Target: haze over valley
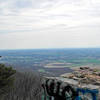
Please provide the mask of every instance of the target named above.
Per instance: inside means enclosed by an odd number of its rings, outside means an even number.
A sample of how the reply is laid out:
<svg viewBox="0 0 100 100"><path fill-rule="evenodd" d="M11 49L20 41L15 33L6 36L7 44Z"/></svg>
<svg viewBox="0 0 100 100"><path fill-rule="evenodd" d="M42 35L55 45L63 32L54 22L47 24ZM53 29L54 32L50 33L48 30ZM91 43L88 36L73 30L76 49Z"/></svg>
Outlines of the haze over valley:
<svg viewBox="0 0 100 100"><path fill-rule="evenodd" d="M27 70L25 69L36 71L36 72L48 74L52 76L58 76L62 74L72 72L73 70L73 68L84 66L95 67L100 67L100 49L98 48L90 48L78 49L72 48L74 49L69 48L71 49L41 49L19 50L2 50L1 49L0 54L2 57L0 59L0 63L7 64L5 65L10 65L16 68L16 69Z"/></svg>

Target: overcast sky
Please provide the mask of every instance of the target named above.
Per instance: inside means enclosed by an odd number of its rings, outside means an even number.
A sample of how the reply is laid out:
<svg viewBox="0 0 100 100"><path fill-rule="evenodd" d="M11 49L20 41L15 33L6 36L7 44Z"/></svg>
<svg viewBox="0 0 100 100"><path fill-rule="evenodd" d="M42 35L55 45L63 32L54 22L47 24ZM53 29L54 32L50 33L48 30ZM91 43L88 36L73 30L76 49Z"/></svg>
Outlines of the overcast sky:
<svg viewBox="0 0 100 100"><path fill-rule="evenodd" d="M0 0L0 49L11 49L40 48L71 48L96 47L100 47L100 0Z"/></svg>

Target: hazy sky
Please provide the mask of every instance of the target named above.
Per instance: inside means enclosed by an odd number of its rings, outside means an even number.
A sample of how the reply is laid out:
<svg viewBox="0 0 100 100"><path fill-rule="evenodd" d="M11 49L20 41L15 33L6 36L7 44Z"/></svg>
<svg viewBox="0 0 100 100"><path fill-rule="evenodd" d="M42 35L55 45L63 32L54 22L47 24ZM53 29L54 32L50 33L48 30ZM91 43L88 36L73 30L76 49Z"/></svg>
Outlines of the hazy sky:
<svg viewBox="0 0 100 100"><path fill-rule="evenodd" d="M0 0L0 49L14 49L33 48L63 48L82 47L100 47L100 0Z"/></svg>

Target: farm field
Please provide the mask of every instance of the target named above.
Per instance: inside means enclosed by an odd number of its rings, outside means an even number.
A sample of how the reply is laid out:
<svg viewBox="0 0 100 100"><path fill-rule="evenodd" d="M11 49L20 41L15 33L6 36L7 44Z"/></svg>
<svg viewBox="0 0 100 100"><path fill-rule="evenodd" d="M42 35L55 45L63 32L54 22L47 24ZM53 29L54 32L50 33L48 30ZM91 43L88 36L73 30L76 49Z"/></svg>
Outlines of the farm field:
<svg viewBox="0 0 100 100"><path fill-rule="evenodd" d="M72 72L74 68L87 66L92 67L100 67L100 49L98 48L91 48L89 49L85 48L77 49L73 48L75 49L37 49L31 50L33 49L19 50L1 50L0 53L0 63L1 63L13 66L14 67L21 70L25 69L25 70L27 69L36 71L40 73L44 73L52 75L54 74L58 76L59 75L66 73L68 73Z"/></svg>

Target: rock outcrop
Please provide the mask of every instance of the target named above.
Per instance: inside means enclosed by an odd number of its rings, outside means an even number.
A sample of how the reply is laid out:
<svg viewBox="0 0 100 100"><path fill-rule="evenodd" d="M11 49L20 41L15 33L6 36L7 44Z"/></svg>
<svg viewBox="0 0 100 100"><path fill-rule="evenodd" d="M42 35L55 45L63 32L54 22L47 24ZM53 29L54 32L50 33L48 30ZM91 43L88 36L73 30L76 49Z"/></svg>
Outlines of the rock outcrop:
<svg viewBox="0 0 100 100"><path fill-rule="evenodd" d="M96 68L85 67L81 67L77 69L72 73L71 73L68 75L62 75L62 77L75 80L79 82L80 83L84 83L89 84L96 85L100 86L100 69Z"/></svg>

